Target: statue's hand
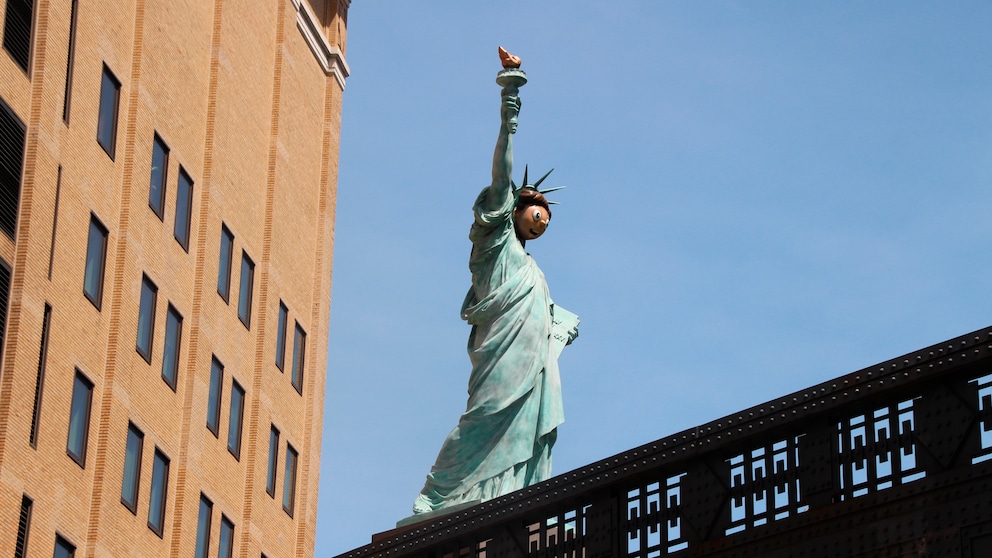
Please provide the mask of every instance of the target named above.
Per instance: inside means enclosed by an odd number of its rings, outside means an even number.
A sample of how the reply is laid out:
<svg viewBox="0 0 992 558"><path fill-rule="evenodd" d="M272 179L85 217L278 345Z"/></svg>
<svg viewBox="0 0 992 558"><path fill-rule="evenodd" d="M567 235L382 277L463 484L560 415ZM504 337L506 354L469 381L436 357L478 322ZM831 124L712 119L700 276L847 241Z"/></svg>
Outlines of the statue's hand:
<svg viewBox="0 0 992 558"><path fill-rule="evenodd" d="M515 125L515 118L519 113L521 106L521 101L519 97L515 95L506 95L502 97L503 102L501 109L501 117L504 124L509 124L512 119Z"/></svg>

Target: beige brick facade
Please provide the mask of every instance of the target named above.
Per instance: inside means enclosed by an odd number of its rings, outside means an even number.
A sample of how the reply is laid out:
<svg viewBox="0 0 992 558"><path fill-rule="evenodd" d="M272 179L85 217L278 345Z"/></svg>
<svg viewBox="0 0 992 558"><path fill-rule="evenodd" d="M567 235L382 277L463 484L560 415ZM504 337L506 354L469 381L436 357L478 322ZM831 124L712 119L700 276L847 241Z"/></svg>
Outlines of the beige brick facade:
<svg viewBox="0 0 992 558"><path fill-rule="evenodd" d="M344 58L348 0L28 0L32 12L29 61L25 71L7 47L0 51L0 99L26 128L15 238L0 233L0 259L12 270L0 382L0 555L13 555L25 530L20 513L25 495L32 501L25 556L51 557L58 537L75 547L75 556L195 556L201 495L212 501L208 555L219 556L223 516L233 524L232 556L313 556L325 378L341 104L347 68ZM76 372L93 384L82 465L67 453ZM107 229L102 296L95 305L83 292L92 217ZM104 71L120 82L112 155L97 141ZM121 500L129 423L143 433L135 512ZM143 276L157 287L149 362L136 350ZM148 204L154 137L169 147L162 218ZM175 389L162 377L169 307L182 316ZM168 460L162 533L149 525L156 452ZM174 236L181 169L192 180L188 246ZM228 451L233 382L245 390L240 455ZM217 435L207 426L213 359L224 364ZM222 226L233 234L229 298L218 294ZM255 264L247 327L239 317L243 253ZM287 451L291 447L299 454L291 513L285 510ZM292 384L296 324L305 332L301 392ZM279 430L274 496L267 493L271 427ZM287 309L284 370L276 366L280 303ZM46 355L41 353L46 305L51 307ZM0 0L0 17L8 13L16 0ZM32 423L38 443L31 445Z"/></svg>

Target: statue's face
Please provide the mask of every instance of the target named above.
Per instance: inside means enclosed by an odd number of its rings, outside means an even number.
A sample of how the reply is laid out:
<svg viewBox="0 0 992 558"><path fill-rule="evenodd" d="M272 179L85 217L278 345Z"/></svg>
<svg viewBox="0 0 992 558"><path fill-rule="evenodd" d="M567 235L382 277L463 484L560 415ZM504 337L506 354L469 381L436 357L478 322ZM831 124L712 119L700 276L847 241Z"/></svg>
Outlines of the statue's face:
<svg viewBox="0 0 992 558"><path fill-rule="evenodd" d="M539 205L531 205L515 210L514 215L515 225L517 236L523 240L530 240L535 239L543 235L547 228L549 223L550 217L548 210Z"/></svg>

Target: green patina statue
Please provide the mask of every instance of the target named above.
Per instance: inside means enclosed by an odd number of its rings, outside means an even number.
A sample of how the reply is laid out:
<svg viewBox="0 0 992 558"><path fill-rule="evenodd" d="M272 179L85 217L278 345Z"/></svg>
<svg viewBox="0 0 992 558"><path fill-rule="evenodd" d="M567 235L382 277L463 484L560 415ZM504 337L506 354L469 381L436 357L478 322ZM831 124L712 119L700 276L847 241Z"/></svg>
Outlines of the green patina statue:
<svg viewBox="0 0 992 558"><path fill-rule="evenodd" d="M563 347L577 337L578 317L554 305L543 273L525 249L525 242L544 235L551 217L550 204L538 187L547 174L531 186L524 171L524 186L516 190L512 182L512 136L515 132L520 105L519 87L527 82L518 58L499 48L504 70L497 75L497 83L502 86L501 125L493 160L492 183L481 191L474 204L474 222L468 235L473 245L469 263L473 280L460 314L472 327L467 346L472 366L468 387L469 398L466 411L444 443L422 491L413 505L415 515L491 499L550 478L551 452L559 426L564 420L557 358Z"/></svg>

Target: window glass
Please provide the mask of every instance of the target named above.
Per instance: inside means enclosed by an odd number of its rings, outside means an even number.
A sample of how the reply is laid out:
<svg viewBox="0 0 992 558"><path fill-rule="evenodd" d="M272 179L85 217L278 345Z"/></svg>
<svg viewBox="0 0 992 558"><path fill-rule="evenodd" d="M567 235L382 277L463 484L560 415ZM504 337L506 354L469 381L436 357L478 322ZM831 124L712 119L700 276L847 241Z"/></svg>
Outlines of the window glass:
<svg viewBox="0 0 992 558"><path fill-rule="evenodd" d="M120 84L107 67L104 66L101 86L99 112L98 121L97 140L113 161L115 155L116 134Z"/></svg>
<svg viewBox="0 0 992 558"><path fill-rule="evenodd" d="M217 437L219 432L219 424L221 404L224 366L213 356L211 364L211 373L208 400L207 419L206 423L208 429Z"/></svg>
<svg viewBox="0 0 992 558"><path fill-rule="evenodd" d="M233 244L234 236L226 226L222 224L221 235L217 287L218 293L225 302L229 302L231 272L233 253Z"/></svg>
<svg viewBox="0 0 992 558"><path fill-rule="evenodd" d="M54 558L74 558L75 546L59 535L56 535L55 547L53 555Z"/></svg>
<svg viewBox="0 0 992 558"><path fill-rule="evenodd" d="M11 283L11 270L6 261L0 258L0 348L2 348L8 311L8 307Z"/></svg>
<svg viewBox="0 0 992 558"><path fill-rule="evenodd" d="M134 514L137 510L137 502L140 479L141 458L143 442L143 433L133 425L129 423L127 434L121 495L121 502Z"/></svg>
<svg viewBox="0 0 992 558"><path fill-rule="evenodd" d="M292 384L297 391L302 395L303 386L306 334L297 322L295 328L292 370Z"/></svg>
<svg viewBox="0 0 992 558"><path fill-rule="evenodd" d="M41 342L34 397L32 418L29 436L29 443L33 448L37 448L38 437L46 371L47 367L47 355L50 330L52 308L50 304L46 303L44 309Z"/></svg>
<svg viewBox="0 0 992 558"><path fill-rule="evenodd" d="M25 558L27 554L28 543L29 539L31 518L33 506L33 500L26 495L22 495L21 505L18 524L17 536L13 554L14 558Z"/></svg>
<svg viewBox="0 0 992 558"><path fill-rule="evenodd" d="M267 476L267 482L266 489L268 494L274 497L275 491L278 462L279 441L280 433L278 429L273 425L270 431L270 442L268 463Z"/></svg>
<svg viewBox="0 0 992 558"><path fill-rule="evenodd" d="M233 550L234 525L227 517L222 514L219 548L218 554L220 558L232 558Z"/></svg>
<svg viewBox="0 0 992 558"><path fill-rule="evenodd" d="M143 276L140 295L136 347L137 351L147 362L151 363L151 355L157 294L157 288L147 276Z"/></svg>
<svg viewBox="0 0 992 558"><path fill-rule="evenodd" d="M3 48L10 54L12 59L26 72L28 71L31 41L33 6L33 0L7 0L5 14L3 34Z"/></svg>
<svg viewBox="0 0 992 558"><path fill-rule="evenodd" d="M245 326L250 328L250 317L252 301L254 263L243 251L238 311L239 317Z"/></svg>
<svg viewBox="0 0 992 558"><path fill-rule="evenodd" d="M277 335L276 354L275 361L276 365L280 371L284 370L286 339L286 332L288 316L288 310L281 300L279 306L278 322L277 327Z"/></svg>
<svg viewBox="0 0 992 558"><path fill-rule="evenodd" d="M175 238L184 249L188 252L193 187L193 183L182 167L180 167L177 195L175 220L174 225L174 234Z"/></svg>
<svg viewBox="0 0 992 558"><path fill-rule="evenodd" d="M21 190L22 172L22 161L25 147L26 129L24 125L14 112L4 101L0 98L0 228L11 240L15 239L18 210L19 196Z"/></svg>
<svg viewBox="0 0 992 558"><path fill-rule="evenodd" d="M71 402L67 446L67 454L81 466L85 468L85 456L88 440L88 431L93 384L77 370L75 376Z"/></svg>
<svg viewBox="0 0 992 558"><path fill-rule="evenodd" d="M292 517L294 512L295 504L295 492L296 474L298 455L296 451L291 445L287 444L284 484L284 488L283 509Z"/></svg>
<svg viewBox="0 0 992 558"><path fill-rule="evenodd" d="M240 454L242 435L242 426L244 406L244 389L237 382L232 380L232 387L230 407L228 439L228 448L231 453L236 459L240 459Z"/></svg>
<svg viewBox="0 0 992 558"><path fill-rule="evenodd" d="M105 265L107 238L107 229L97 220L95 216L91 215L88 237L84 276L84 294L99 310L101 307Z"/></svg>
<svg viewBox="0 0 992 558"><path fill-rule="evenodd" d="M168 486L169 466L169 459L156 448L153 465L151 491L149 501L148 525L151 530L161 537L163 533Z"/></svg>
<svg viewBox="0 0 992 558"><path fill-rule="evenodd" d="M178 372L179 351L181 342L183 318L170 303L168 307L162 370L162 378L171 389L175 391L176 387Z"/></svg>
<svg viewBox="0 0 992 558"><path fill-rule="evenodd" d="M71 100L72 85L74 70L74 62L75 40L77 26L78 12L78 0L72 0L71 5L68 47L66 69L66 75L64 91L63 108L63 121L67 127L69 124L69 119Z"/></svg>
<svg viewBox="0 0 992 558"><path fill-rule="evenodd" d="M149 198L148 202L150 207L159 218L160 220L164 218L164 210L166 191L167 172L169 153L169 149L156 133L153 140L153 148L151 166L149 189Z"/></svg>
<svg viewBox="0 0 992 558"><path fill-rule="evenodd" d="M212 502L205 496L201 492L197 529L196 541L195 558L207 558L209 553L209 547L212 511Z"/></svg>

